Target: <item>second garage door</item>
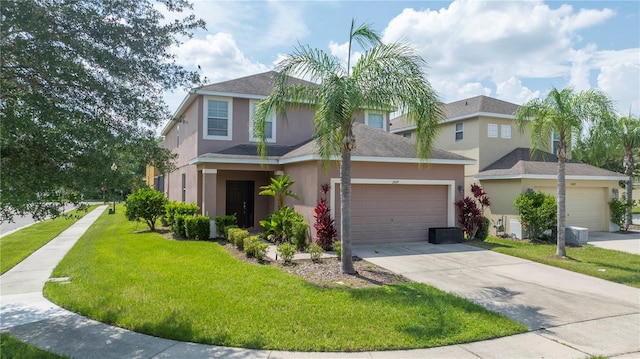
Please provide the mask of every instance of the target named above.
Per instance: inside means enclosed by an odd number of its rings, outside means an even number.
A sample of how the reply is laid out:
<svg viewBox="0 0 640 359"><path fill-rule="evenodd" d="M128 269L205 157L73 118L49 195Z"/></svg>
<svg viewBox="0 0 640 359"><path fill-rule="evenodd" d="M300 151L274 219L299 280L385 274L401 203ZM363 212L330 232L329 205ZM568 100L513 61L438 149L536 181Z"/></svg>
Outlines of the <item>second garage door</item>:
<svg viewBox="0 0 640 359"><path fill-rule="evenodd" d="M352 184L351 212L352 244L392 242L426 241L429 227L447 227L448 195L448 187L444 185L399 185L377 184ZM337 210L339 214L339 191L336 191L337 201L335 202L338 206ZM335 221L339 229L339 217Z"/></svg>
<svg viewBox="0 0 640 359"><path fill-rule="evenodd" d="M567 185L565 206L566 216L566 226L574 226L587 228L591 231L602 231L609 229L604 227L608 222L608 206L606 196L606 188L598 187L576 188L569 188ZM556 188L550 187L541 187L535 189L554 196L558 195L557 194Z"/></svg>

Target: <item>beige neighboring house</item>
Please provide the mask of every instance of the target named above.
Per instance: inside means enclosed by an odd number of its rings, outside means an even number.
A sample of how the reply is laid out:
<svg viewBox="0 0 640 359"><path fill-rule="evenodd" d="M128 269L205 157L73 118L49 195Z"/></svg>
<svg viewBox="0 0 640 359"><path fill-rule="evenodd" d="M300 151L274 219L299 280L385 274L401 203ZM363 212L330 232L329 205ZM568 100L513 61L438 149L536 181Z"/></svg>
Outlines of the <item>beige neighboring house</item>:
<svg viewBox="0 0 640 359"><path fill-rule="evenodd" d="M340 224L340 178L337 158L326 167L318 154L313 136L313 106L287 111L287 121L276 115L272 116L267 123L267 158L257 156L256 142L252 135L251 119L257 102L271 93L273 71L192 89L176 111L175 120L168 123L163 130L165 148L177 153L177 170L161 178L168 199L196 203L202 210L202 214L212 217L236 214L239 226L260 231L259 221L274 211L275 205L272 197L258 195L260 186L269 184L271 178L281 174L288 175L296 182L290 189L299 195L300 200L287 198L285 203L304 215L313 229L313 210L320 196L320 186L325 183L331 184L329 199L336 224ZM427 240L428 228L456 226L456 219L454 202L463 196L457 189L464 185L464 166L475 163L471 158L434 148L429 159L422 161L416 158L415 142L388 133L388 113L364 110L356 114L354 130L357 147L352 153L352 239L354 243ZM301 80L292 79L297 82L314 86Z"/></svg>
<svg viewBox="0 0 640 359"><path fill-rule="evenodd" d="M515 104L485 96L478 96L442 105L445 118L441 122L441 132L436 142L436 147L477 160L477 163L465 166L465 194L470 195L470 184L479 183L488 194L493 205L486 214L498 228L500 225L506 234L521 236L521 228L513 202L516 196L530 190L541 191L555 196L557 192L557 158L550 153L555 153L556 140L550 139L550 148L531 156L529 135L527 131L521 133L514 123L515 113L519 106ZM609 201L619 194L619 180L624 180L624 175L585 164L571 162L566 165L566 225L587 228L591 231L603 231L618 230L610 222ZM410 138L415 137L415 127L406 123L402 117L391 121L390 132Z"/></svg>

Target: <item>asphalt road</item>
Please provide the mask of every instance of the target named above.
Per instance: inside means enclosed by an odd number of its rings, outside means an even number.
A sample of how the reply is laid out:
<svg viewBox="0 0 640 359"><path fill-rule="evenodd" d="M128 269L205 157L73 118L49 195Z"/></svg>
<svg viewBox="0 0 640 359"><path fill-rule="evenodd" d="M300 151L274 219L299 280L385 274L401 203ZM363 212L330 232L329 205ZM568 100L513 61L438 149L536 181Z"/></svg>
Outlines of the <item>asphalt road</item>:
<svg viewBox="0 0 640 359"><path fill-rule="evenodd" d="M26 215L24 216L14 216L12 222L4 222L0 224L0 237L27 226L37 222L37 221L33 219L31 215ZM76 206L68 205L65 208L65 212L73 209Z"/></svg>

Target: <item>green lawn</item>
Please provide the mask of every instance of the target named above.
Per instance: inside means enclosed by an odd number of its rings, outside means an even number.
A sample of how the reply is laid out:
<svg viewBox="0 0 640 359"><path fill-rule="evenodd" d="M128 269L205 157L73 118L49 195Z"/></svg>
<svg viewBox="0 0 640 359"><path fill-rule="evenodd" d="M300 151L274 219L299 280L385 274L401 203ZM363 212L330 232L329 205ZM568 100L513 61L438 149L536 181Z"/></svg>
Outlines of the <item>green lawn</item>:
<svg viewBox="0 0 640 359"><path fill-rule="evenodd" d="M474 241L469 244L506 254L565 269L619 283L640 288L640 257L629 253L599 248L588 245L580 247L566 247L567 253L567 258L562 258L555 255L556 249L556 244L546 244L514 241L507 239L489 237L486 242Z"/></svg>
<svg viewBox="0 0 640 359"><path fill-rule="evenodd" d="M445 293L429 286L413 283L364 289L316 287L272 265L258 265L239 261L216 242L180 241L168 240L155 233L132 233L143 226L127 223L120 208L116 215L102 215L54 271L54 276L70 276L71 283L46 283L45 295L59 305L97 320L151 335L179 340L235 347L281 350L314 351L353 351L422 348L482 340L526 331L526 327L460 298Z"/></svg>
<svg viewBox="0 0 640 359"><path fill-rule="evenodd" d="M66 357L60 356L40 349L20 341L14 337L6 333L0 333L0 354L3 359L57 359L68 358Z"/></svg>
<svg viewBox="0 0 640 359"><path fill-rule="evenodd" d="M0 238L0 274L4 273L26 258L32 253L50 241L73 224L88 212L76 210L68 212L68 216L51 219L36 223L28 227ZM96 206L90 206L89 211L93 210Z"/></svg>

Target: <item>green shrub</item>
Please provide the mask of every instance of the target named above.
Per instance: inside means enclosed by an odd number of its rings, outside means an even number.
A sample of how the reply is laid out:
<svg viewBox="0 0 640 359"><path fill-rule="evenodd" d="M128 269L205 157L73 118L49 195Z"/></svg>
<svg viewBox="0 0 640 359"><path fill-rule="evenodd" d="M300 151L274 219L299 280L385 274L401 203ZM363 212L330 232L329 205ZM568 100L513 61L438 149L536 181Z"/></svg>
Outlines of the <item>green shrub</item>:
<svg viewBox="0 0 640 359"><path fill-rule="evenodd" d="M254 257L261 262L265 257L268 249L268 244L261 241L257 235L244 238L244 251L247 257Z"/></svg>
<svg viewBox="0 0 640 359"><path fill-rule="evenodd" d="M268 249L269 245L267 243L260 241L258 241L258 242L254 244L254 254L255 258L259 261L263 261L266 256Z"/></svg>
<svg viewBox="0 0 640 359"><path fill-rule="evenodd" d="M304 251L308 244L308 230L309 226L307 222L303 221L293 222L293 236L292 241L295 246L297 250Z"/></svg>
<svg viewBox="0 0 640 359"><path fill-rule="evenodd" d="M185 229L187 239L208 240L210 237L210 218L205 216L196 216L194 217L185 217Z"/></svg>
<svg viewBox="0 0 640 359"><path fill-rule="evenodd" d="M140 189L128 196L125 203L126 207L125 215L128 220L133 221L138 221L142 220L146 223L150 230L155 230L155 224L157 220L165 214L165 207L167 200L163 193L148 187Z"/></svg>
<svg viewBox="0 0 640 359"><path fill-rule="evenodd" d="M186 238L185 220L185 216L181 215L174 215L171 227L171 231L173 232L175 236L184 238L185 236Z"/></svg>
<svg viewBox="0 0 640 359"><path fill-rule="evenodd" d="M296 213L294 209L288 206L284 206L276 212L268 216L266 220L262 220L258 223L266 230L263 233L263 237L266 238L275 243L282 243L286 242L290 243L292 241L294 224L300 222L304 222L304 217L300 214Z"/></svg>
<svg viewBox="0 0 640 359"><path fill-rule="evenodd" d="M277 247L277 253L281 256L285 263L286 264L291 264L294 256L296 252L296 246L292 244L288 243L283 243Z"/></svg>
<svg viewBox="0 0 640 359"><path fill-rule="evenodd" d="M623 194L621 199L613 198L609 203L611 222L612 222L619 226L620 230L626 231L629 227L630 223L626 223L626 213L627 209L633 207L635 201L631 200L627 200L625 195Z"/></svg>
<svg viewBox="0 0 640 359"><path fill-rule="evenodd" d="M232 226L227 226L225 229L224 237L223 238L230 242L231 242L230 237L230 233L229 235L230 230L235 229L241 229L236 225L230 225Z"/></svg>
<svg viewBox="0 0 640 359"><path fill-rule="evenodd" d="M514 201L514 208L518 211L523 229L523 236L534 239L545 239L545 232L550 231L555 234L557 223L557 205L555 197L541 192L531 191L518 195ZM553 235L547 238L553 238Z"/></svg>
<svg viewBox="0 0 640 359"><path fill-rule="evenodd" d="M483 224L478 230L475 237L480 240L484 241L488 238L491 222L488 217L483 217Z"/></svg>
<svg viewBox="0 0 640 359"><path fill-rule="evenodd" d="M237 227L237 220L235 212L233 215L219 216L215 217L214 222L215 220L216 230L218 237L222 237L225 238L227 228L232 227Z"/></svg>
<svg viewBox="0 0 640 359"><path fill-rule="evenodd" d="M310 254L311 260L315 262L319 261L324 251L319 245L315 243L311 243L308 248L308 253Z"/></svg>
<svg viewBox="0 0 640 359"><path fill-rule="evenodd" d="M240 251L244 250L244 244L245 238L249 237L249 232L246 230L238 228L229 228L228 233L229 241L235 245Z"/></svg>
<svg viewBox="0 0 640 359"><path fill-rule="evenodd" d="M340 262L341 258L341 241L335 241L333 244L333 248L336 253L337 258Z"/></svg>
<svg viewBox="0 0 640 359"><path fill-rule="evenodd" d="M171 226L174 224L176 216L180 215L185 216L193 216L197 214L201 209L194 203L187 203L176 201L171 201L165 204L165 220L168 225Z"/></svg>

